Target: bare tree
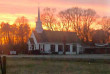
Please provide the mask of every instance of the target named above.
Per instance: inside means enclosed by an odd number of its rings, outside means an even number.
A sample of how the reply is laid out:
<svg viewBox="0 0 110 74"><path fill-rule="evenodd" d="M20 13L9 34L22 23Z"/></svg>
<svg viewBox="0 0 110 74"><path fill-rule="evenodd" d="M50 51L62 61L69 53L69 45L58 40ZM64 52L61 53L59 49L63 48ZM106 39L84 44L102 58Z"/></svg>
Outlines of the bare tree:
<svg viewBox="0 0 110 74"><path fill-rule="evenodd" d="M5 23L1 25L1 31L4 37L4 42L7 44L11 43L10 42L10 35L11 29L9 24L7 23Z"/></svg>
<svg viewBox="0 0 110 74"><path fill-rule="evenodd" d="M81 38L79 39L83 39L81 40L87 42L90 40L90 33L91 35L90 30L91 30L90 27L95 21L96 19L96 12L92 9L82 9L77 7L73 7L73 8L68 9L64 11L61 11L59 14L60 18L62 22L61 24L63 29L62 30L66 29L66 31L70 31L68 30L72 28L73 30L73 31L77 32L77 35Z"/></svg>
<svg viewBox="0 0 110 74"><path fill-rule="evenodd" d="M60 19L61 20L60 25L63 25L61 27L62 31L66 31L64 30L69 31L72 25L72 21L71 20L72 18L71 13L71 9L67 9L67 10L59 12L59 15L58 15Z"/></svg>
<svg viewBox="0 0 110 74"><path fill-rule="evenodd" d="M24 17L20 17L22 18L17 18L16 22L14 23L16 24L11 25L7 23L2 22L0 25L0 41L1 43L0 44L2 44L2 48L0 49L5 49L3 51L7 53L8 52L10 51L8 50L12 50L21 49L21 52L26 50L27 49L26 44L27 41L29 37L30 33L30 28L28 22L28 20Z"/></svg>
<svg viewBox="0 0 110 74"><path fill-rule="evenodd" d="M102 29L106 31L110 31L110 17L103 17L100 23L102 25Z"/></svg>
<svg viewBox="0 0 110 74"><path fill-rule="evenodd" d="M14 25L11 25L11 39L13 44L18 44L19 41L17 40L19 39L18 32L18 26L16 24L12 24Z"/></svg>
<svg viewBox="0 0 110 74"><path fill-rule="evenodd" d="M83 33L84 37L83 35L85 41L88 42L90 39L91 35L90 31L91 33L91 28L90 28L92 24L96 21L97 16L95 10L91 9L86 9L85 11L84 9L83 15L83 19L82 17L83 23L82 21L83 25Z"/></svg>
<svg viewBox="0 0 110 74"><path fill-rule="evenodd" d="M63 28L64 28L68 29L66 30L69 31L69 29L73 29L73 31L77 32L77 33L81 38L80 34L81 35L82 21L83 9L77 7L73 7L73 8L68 9L64 11L62 11L59 13L60 19L61 19Z"/></svg>
<svg viewBox="0 0 110 74"><path fill-rule="evenodd" d="M25 25L23 24L28 24L28 19L26 17L22 16L23 17L18 17L15 21L16 26L17 25L21 25L21 24Z"/></svg>
<svg viewBox="0 0 110 74"><path fill-rule="evenodd" d="M54 31L55 29L56 24L56 20L55 13L56 9L46 8L44 8L43 11L42 16L41 14L42 19L41 17L43 25L43 26L47 28L49 30L50 30Z"/></svg>
<svg viewBox="0 0 110 74"><path fill-rule="evenodd" d="M108 35L109 37L105 38L107 39L108 38L108 41L106 42L110 42L110 21L110 17L103 17L101 21L98 23L102 25L102 29L103 29L106 36Z"/></svg>
<svg viewBox="0 0 110 74"><path fill-rule="evenodd" d="M94 30L92 34L92 42L95 43L106 43L108 41L108 37L110 37L103 31L105 30L100 29L102 30Z"/></svg>
<svg viewBox="0 0 110 74"><path fill-rule="evenodd" d="M22 43L26 42L29 37L30 33L30 28L28 23L28 19L27 18L23 16L24 17L18 18L16 19L15 24L19 25L18 26L18 34L19 38L18 36L19 40L18 41Z"/></svg>

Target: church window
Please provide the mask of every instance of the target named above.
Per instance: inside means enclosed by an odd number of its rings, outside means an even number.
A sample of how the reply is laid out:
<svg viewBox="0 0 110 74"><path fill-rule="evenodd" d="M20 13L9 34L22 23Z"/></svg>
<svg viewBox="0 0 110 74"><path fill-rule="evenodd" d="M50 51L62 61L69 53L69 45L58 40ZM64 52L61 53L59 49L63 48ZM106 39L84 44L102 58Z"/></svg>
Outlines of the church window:
<svg viewBox="0 0 110 74"><path fill-rule="evenodd" d="M70 45L66 45L65 48L66 52L70 52Z"/></svg>
<svg viewBox="0 0 110 74"><path fill-rule="evenodd" d="M73 52L76 52L77 48L77 46L75 45L73 45Z"/></svg>

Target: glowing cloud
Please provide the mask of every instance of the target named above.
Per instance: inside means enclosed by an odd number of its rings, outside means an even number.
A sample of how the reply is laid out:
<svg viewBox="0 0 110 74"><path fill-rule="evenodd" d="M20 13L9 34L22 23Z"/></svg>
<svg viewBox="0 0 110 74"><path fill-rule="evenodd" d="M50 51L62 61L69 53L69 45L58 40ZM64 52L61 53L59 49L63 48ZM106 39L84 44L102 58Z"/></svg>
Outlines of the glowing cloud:
<svg viewBox="0 0 110 74"><path fill-rule="evenodd" d="M37 9L38 3L37 1L39 0L0 0L0 22L4 21L13 24L16 18L22 16L24 16L28 18L29 19L29 23L33 24L30 26L34 27L35 25L35 17L37 17ZM91 8L95 9L100 16L110 16L110 0L40 0L40 6L41 8L48 7L53 8L57 8L58 11L72 7L76 6L84 8Z"/></svg>

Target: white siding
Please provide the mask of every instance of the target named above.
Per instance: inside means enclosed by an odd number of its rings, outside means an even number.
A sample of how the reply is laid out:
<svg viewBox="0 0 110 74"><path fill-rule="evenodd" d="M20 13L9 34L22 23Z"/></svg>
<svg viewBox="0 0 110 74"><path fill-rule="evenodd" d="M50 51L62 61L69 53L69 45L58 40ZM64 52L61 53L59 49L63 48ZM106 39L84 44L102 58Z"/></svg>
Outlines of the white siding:
<svg viewBox="0 0 110 74"><path fill-rule="evenodd" d="M55 52L61 53L59 52L58 51L58 45L63 45L63 50L64 52L64 47L63 43L40 43L40 48L42 48L43 50L43 46L44 44L44 52L46 53L50 53L51 49L51 44L55 45ZM80 50L81 52L82 46L80 44L76 44L77 46L77 50L76 51L78 52L73 52L73 43L68 43L65 45L70 45L70 51L65 53L68 54L77 54L75 53L79 54ZM37 43L37 41L33 32L32 31L31 38L33 38L35 44L34 49L35 51L36 49L39 50L39 43ZM30 41L28 41L28 50L32 50L32 47Z"/></svg>
<svg viewBox="0 0 110 74"><path fill-rule="evenodd" d="M31 44L29 39L27 45L28 43L28 50L31 50Z"/></svg>
<svg viewBox="0 0 110 74"><path fill-rule="evenodd" d="M50 53L50 44L45 44L44 46L44 50L46 53Z"/></svg>
<svg viewBox="0 0 110 74"><path fill-rule="evenodd" d="M77 44L77 53L78 55L81 50L82 46L79 44Z"/></svg>
<svg viewBox="0 0 110 74"><path fill-rule="evenodd" d="M37 42L36 46L36 50L39 50L39 44Z"/></svg>
<svg viewBox="0 0 110 74"><path fill-rule="evenodd" d="M58 44L55 44L55 52L58 52Z"/></svg>
<svg viewBox="0 0 110 74"><path fill-rule="evenodd" d="M66 54L76 54L76 52L73 52L73 44L70 44L70 52L66 52Z"/></svg>
<svg viewBox="0 0 110 74"><path fill-rule="evenodd" d="M74 52L73 51L72 48L73 50L73 45L70 45L70 52Z"/></svg>
<svg viewBox="0 0 110 74"><path fill-rule="evenodd" d="M43 49L43 45L45 44L40 44L40 49Z"/></svg>
<svg viewBox="0 0 110 74"><path fill-rule="evenodd" d="M37 41L35 36L33 32L32 33L31 38L33 38L35 44L37 44Z"/></svg>
<svg viewBox="0 0 110 74"><path fill-rule="evenodd" d="M36 50L36 45L34 43L34 50Z"/></svg>
<svg viewBox="0 0 110 74"><path fill-rule="evenodd" d="M31 38L33 38L35 45L34 46L34 50L38 50L39 48L39 44L38 44L35 36L33 32L32 31ZM28 47L28 49L29 49L29 48Z"/></svg>

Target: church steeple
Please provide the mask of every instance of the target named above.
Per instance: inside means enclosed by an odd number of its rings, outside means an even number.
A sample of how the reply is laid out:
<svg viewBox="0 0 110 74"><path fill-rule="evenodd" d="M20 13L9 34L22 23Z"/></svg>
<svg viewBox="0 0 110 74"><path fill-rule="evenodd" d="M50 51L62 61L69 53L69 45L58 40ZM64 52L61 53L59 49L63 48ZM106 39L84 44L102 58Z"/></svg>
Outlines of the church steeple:
<svg viewBox="0 0 110 74"><path fill-rule="evenodd" d="M40 19L40 8L38 6L38 18L36 24L36 29L37 33L42 33L43 32L42 23Z"/></svg>
<svg viewBox="0 0 110 74"><path fill-rule="evenodd" d="M40 21L40 8L38 6L38 21Z"/></svg>

